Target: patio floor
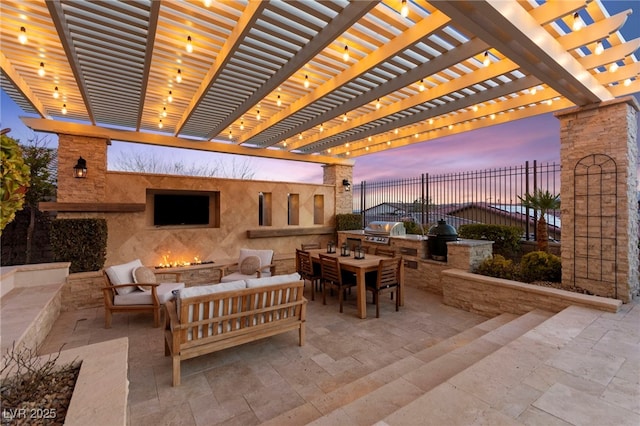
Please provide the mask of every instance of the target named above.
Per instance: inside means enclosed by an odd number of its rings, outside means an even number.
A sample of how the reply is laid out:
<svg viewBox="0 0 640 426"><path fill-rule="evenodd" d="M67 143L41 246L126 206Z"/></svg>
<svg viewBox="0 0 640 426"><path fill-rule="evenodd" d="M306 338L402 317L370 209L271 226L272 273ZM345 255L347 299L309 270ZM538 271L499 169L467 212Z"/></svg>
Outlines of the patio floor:
<svg viewBox="0 0 640 426"><path fill-rule="evenodd" d="M351 296L345 305L345 314L340 314L335 296L324 307L321 300L309 301L306 345L298 347L296 331L182 362L182 386L171 387L171 359L164 356L162 328L153 328L150 314L115 314L111 330L104 329L103 308L62 312L39 352L43 354L71 348L121 337L129 337L129 370L128 425L307 424L580 424L640 424L640 308L635 304L625 305L620 313L610 314L582 308L571 308L557 315L536 311L521 317L507 315L491 319L443 305L440 296L407 287L406 305L396 313L390 300L381 300L381 317L376 320L374 305L368 304L368 319L356 319L355 297Z"/></svg>

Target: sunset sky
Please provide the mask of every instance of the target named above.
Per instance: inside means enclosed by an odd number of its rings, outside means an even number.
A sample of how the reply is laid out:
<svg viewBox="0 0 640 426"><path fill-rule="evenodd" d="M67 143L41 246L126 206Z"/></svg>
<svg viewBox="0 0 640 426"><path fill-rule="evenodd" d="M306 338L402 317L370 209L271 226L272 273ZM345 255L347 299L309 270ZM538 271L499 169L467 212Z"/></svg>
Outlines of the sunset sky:
<svg viewBox="0 0 640 426"><path fill-rule="evenodd" d="M436 174L520 165L528 160L542 162L559 161L560 150L559 133L559 121L552 114L548 114L447 137L357 158L353 173L355 184L365 180L391 179L413 177L425 173ZM242 157L232 160L230 155L196 151L156 147L114 141L108 151L109 169L114 169L116 161L120 158L138 153L170 161L177 159L187 166L211 163L232 162L249 167L255 171L253 178L261 180L293 181L315 183L322 183L322 165L298 162ZM33 137L33 132L21 123L19 116L29 116L16 105L4 92L0 90L0 128L11 128L10 136L25 142ZM601 1L612 15L632 7L634 11L621 31L625 39L630 40L640 37L640 1L636 0L621 1ZM48 141L51 147L57 147L57 136L46 134L38 137ZM640 93L635 96L640 103Z"/></svg>

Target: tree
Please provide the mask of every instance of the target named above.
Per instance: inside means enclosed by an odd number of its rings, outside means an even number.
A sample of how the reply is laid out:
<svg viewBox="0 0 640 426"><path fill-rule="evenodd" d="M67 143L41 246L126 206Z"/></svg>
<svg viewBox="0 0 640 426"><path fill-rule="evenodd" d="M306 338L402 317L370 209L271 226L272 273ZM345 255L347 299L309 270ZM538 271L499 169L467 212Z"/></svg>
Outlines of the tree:
<svg viewBox="0 0 640 426"><path fill-rule="evenodd" d="M12 138L6 135L11 129L4 129L0 132L1 150L0 158L2 181L0 187L0 198L1 202L0 215L0 234L7 224L13 220L16 212L22 209L25 198L25 191L29 184L29 169L23 159L18 140Z"/></svg>
<svg viewBox="0 0 640 426"><path fill-rule="evenodd" d="M547 190L544 192L538 188L533 194L525 193L524 197L518 197L524 207L530 208L534 209L534 214L537 221L537 242L538 250L546 252L548 251L548 230L545 216L548 211L560 208L560 201L559 194L553 195Z"/></svg>
<svg viewBox="0 0 640 426"><path fill-rule="evenodd" d="M127 153L121 152L114 162L114 169L124 171L144 173L171 174L176 175L210 177L231 178L249 180L253 179L254 174L253 167L250 161L239 162L232 156L230 161L224 161L221 159L205 164L199 164L193 163L189 165L180 160L168 161L164 160L155 154L150 154L133 151Z"/></svg>
<svg viewBox="0 0 640 426"><path fill-rule="evenodd" d="M56 192L56 178L53 165L56 159L56 150L46 146L47 142L36 137L27 145L21 146L24 160L30 171L30 178L31 184L25 195L25 200L30 209L30 216L29 225L27 229L27 240L25 258L25 263L29 264L31 261L31 251L36 219L36 212L38 209L38 203L54 196Z"/></svg>

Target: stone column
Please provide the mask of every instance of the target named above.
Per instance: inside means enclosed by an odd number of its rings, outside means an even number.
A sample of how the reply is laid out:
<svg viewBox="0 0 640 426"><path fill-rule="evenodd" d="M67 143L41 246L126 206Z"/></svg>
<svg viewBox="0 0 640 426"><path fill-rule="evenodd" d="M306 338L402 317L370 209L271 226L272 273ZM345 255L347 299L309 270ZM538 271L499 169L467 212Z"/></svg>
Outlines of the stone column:
<svg viewBox="0 0 640 426"><path fill-rule="evenodd" d="M104 202L106 191L107 153L107 145L111 142L107 139L64 134L59 134L58 153L58 179L57 202L64 203L79 203ZM73 177L73 168L76 164L80 156L87 161L87 177L82 179Z"/></svg>
<svg viewBox="0 0 640 426"><path fill-rule="evenodd" d="M600 296L616 298L628 303L638 292L638 219L637 170L637 115L640 108L635 98L629 97L600 104L577 108L556 114L561 124L561 192L562 234L561 249L563 285L567 287L578 286Z"/></svg>
<svg viewBox="0 0 640 426"><path fill-rule="evenodd" d="M353 166L349 165L323 165L323 183L329 185L335 185L335 214L353 213L353 197L351 191L347 191L342 181L346 179L353 187Z"/></svg>

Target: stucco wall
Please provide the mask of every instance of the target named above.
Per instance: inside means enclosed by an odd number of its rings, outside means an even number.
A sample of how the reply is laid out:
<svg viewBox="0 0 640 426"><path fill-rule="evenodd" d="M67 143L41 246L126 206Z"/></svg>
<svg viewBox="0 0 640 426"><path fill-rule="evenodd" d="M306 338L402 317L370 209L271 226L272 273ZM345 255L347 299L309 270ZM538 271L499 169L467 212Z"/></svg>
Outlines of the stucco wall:
<svg viewBox="0 0 640 426"><path fill-rule="evenodd" d="M154 227L149 204L143 212L123 213L102 213L108 224L108 240L107 265L120 263L139 258L147 265L157 265L166 254L172 260L191 260L197 255L202 261L236 258L241 247L273 249L279 257L293 255L302 242L321 241L324 245L332 236L326 233L326 227L334 226L334 186L264 181L254 181L114 172L106 172L106 183L107 191L103 203L146 203L148 189L214 191L220 191L220 226L216 228L210 227ZM272 225L260 227L258 221L258 196L260 192L271 193ZM299 225L287 225L288 194L299 194ZM258 238L248 238L247 231L259 229L295 233L299 230L299 235ZM314 195L322 195L324 199L324 224L314 224Z"/></svg>

